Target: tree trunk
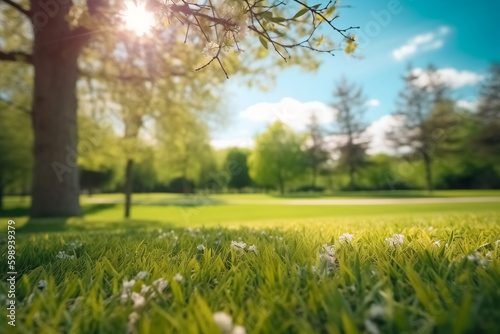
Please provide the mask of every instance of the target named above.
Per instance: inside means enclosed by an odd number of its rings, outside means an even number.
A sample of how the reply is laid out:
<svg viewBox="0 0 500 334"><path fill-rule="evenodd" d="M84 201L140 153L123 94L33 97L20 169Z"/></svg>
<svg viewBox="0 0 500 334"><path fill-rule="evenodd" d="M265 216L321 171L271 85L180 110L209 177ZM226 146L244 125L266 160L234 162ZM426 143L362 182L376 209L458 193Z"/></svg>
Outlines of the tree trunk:
<svg viewBox="0 0 500 334"><path fill-rule="evenodd" d="M315 191L316 183L316 179L317 173L316 169L313 169L312 174L312 180L311 187L312 185L312 190Z"/></svg>
<svg viewBox="0 0 500 334"><path fill-rule="evenodd" d="M351 165L349 168L349 176L350 180L349 187L350 190L355 190L356 186L355 183L355 172L353 167Z"/></svg>
<svg viewBox="0 0 500 334"><path fill-rule="evenodd" d="M432 161L430 157L427 153L424 152L423 157L425 168L426 179L427 189L430 192L434 191L433 190L432 171Z"/></svg>
<svg viewBox="0 0 500 334"><path fill-rule="evenodd" d="M132 158L127 160L126 171L126 180L124 192L125 192L125 218L130 218L131 199L133 188L133 166L134 162Z"/></svg>
<svg viewBox="0 0 500 334"><path fill-rule="evenodd" d="M79 180L77 164L77 101L76 97L77 61L82 45L81 41L70 28L65 18L73 2L68 1L63 4L56 2L57 8L53 8L51 17L47 17L43 25L36 20L41 20L42 14L34 18L34 43L33 54L34 76L34 89L32 110L33 114L34 146L34 158L31 217L52 216L77 216L81 214L79 202ZM45 2L31 0L31 10L35 13L46 13L39 5Z"/></svg>
<svg viewBox="0 0 500 334"><path fill-rule="evenodd" d="M285 186L283 181L281 180L280 179L279 184L280 194L283 195L284 195L284 190Z"/></svg>

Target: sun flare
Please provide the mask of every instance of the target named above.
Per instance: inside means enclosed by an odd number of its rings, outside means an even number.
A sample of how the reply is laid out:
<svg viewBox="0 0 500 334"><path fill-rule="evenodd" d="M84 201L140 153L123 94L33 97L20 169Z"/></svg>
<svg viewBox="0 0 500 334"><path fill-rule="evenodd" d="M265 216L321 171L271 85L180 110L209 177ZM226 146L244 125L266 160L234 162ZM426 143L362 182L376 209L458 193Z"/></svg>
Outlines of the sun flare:
<svg viewBox="0 0 500 334"><path fill-rule="evenodd" d="M138 36L142 36L149 33L154 23L154 17L153 13L149 12L145 9L145 3L140 3L128 2L122 16L124 20L126 29L134 32Z"/></svg>

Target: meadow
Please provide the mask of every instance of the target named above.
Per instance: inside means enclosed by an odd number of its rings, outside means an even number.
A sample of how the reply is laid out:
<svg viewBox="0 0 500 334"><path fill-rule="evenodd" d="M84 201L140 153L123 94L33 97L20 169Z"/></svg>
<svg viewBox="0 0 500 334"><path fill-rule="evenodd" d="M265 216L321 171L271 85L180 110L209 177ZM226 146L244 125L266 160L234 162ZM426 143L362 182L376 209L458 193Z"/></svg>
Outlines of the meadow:
<svg viewBox="0 0 500 334"><path fill-rule="evenodd" d="M123 205L119 203L91 204L83 198L85 217L66 220L29 220L21 215L16 218L17 266L18 274L16 327L7 329L13 333L295 333L491 333L500 331L500 235L500 207L498 202L328 206L272 204L214 204L197 206L149 204L133 205L131 220L122 220ZM3 216L15 212L22 214L23 207L19 198L8 198ZM7 273L6 238L2 238L1 274ZM6 307L1 307L0 332L6 332ZM7 284L3 276L0 285L0 304L6 298Z"/></svg>

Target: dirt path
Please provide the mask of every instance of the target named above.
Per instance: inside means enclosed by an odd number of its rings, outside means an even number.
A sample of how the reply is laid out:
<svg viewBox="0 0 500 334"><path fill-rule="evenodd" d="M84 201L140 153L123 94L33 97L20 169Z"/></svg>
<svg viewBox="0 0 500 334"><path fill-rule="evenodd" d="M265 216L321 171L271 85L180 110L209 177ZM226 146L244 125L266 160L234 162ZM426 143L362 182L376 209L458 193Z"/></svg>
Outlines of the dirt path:
<svg viewBox="0 0 500 334"><path fill-rule="evenodd" d="M258 205L386 205L409 204L455 203L470 203L493 202L499 202L500 209L500 197L461 197L451 198L447 197L421 198L384 198L362 199L314 199L268 200L222 200L212 199L200 196L199 198L183 199L147 200L133 200L133 204L154 205L205 205L228 204L236 204L247 205L251 204ZM123 200L119 199L91 198L86 201L91 204L123 204Z"/></svg>

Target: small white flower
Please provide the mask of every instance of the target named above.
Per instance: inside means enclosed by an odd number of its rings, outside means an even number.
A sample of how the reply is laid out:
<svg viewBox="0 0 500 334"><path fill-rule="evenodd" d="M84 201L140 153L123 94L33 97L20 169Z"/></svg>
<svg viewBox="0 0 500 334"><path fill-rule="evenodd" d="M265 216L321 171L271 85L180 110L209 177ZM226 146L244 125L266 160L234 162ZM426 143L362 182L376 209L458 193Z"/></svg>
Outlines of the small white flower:
<svg viewBox="0 0 500 334"><path fill-rule="evenodd" d="M245 249L247 245L247 244L241 241L239 242L235 241L231 241L231 247L236 251L246 250Z"/></svg>
<svg viewBox="0 0 500 334"><path fill-rule="evenodd" d="M218 44L212 41L208 42L202 52L203 55L210 58L214 58L218 55L220 47Z"/></svg>
<svg viewBox="0 0 500 334"><path fill-rule="evenodd" d="M128 301L132 287L134 286L136 282L135 280L131 280L129 281L123 280L122 289L122 294L120 295L120 299L122 303L124 303Z"/></svg>
<svg viewBox="0 0 500 334"><path fill-rule="evenodd" d="M134 304L133 306L134 308L138 308L144 306L145 302L145 298L140 294L132 291L131 298Z"/></svg>
<svg viewBox="0 0 500 334"><path fill-rule="evenodd" d="M216 323L220 330L224 333L231 333L232 328L233 326L233 322L232 317L224 312L217 312L213 314L214 323L215 322Z"/></svg>
<svg viewBox="0 0 500 334"><path fill-rule="evenodd" d="M428 231L432 231L433 230L433 226L429 226Z"/></svg>
<svg viewBox="0 0 500 334"><path fill-rule="evenodd" d="M493 257L493 255L492 251L488 251L485 255L485 256L488 261L492 261Z"/></svg>
<svg viewBox="0 0 500 334"><path fill-rule="evenodd" d="M319 254L320 258L321 261L325 260L331 263L331 264L335 264L336 259L335 254L335 249L334 245L331 245L323 244Z"/></svg>
<svg viewBox="0 0 500 334"><path fill-rule="evenodd" d="M136 279L143 279L148 276L148 273L145 271L141 271L136 275Z"/></svg>
<svg viewBox="0 0 500 334"><path fill-rule="evenodd" d="M495 242L495 246L498 247L500 246L500 240L496 240Z"/></svg>
<svg viewBox="0 0 500 334"><path fill-rule="evenodd" d="M159 293L162 293L164 289L168 286L169 281L162 278L156 279L158 280L153 281L152 285L157 289Z"/></svg>
<svg viewBox="0 0 500 334"><path fill-rule="evenodd" d="M138 313L134 312L130 313L128 318L129 320L127 326L127 333L132 333L134 332L135 324L140 317Z"/></svg>
<svg viewBox="0 0 500 334"><path fill-rule="evenodd" d="M469 262L471 262L477 265L485 267L487 264L487 262L482 258L481 257L478 252L475 252L475 253L467 255L466 258Z"/></svg>
<svg viewBox="0 0 500 334"><path fill-rule="evenodd" d="M365 319L364 322L365 327L366 331L370 334L380 334L380 332L378 328L376 323L368 319Z"/></svg>
<svg viewBox="0 0 500 334"><path fill-rule="evenodd" d="M331 256L334 256L335 252L335 247L336 246L332 245L323 244L322 247L322 253L325 253Z"/></svg>
<svg viewBox="0 0 500 334"><path fill-rule="evenodd" d="M246 334L246 329L242 326L235 326L232 331L231 334Z"/></svg>
<svg viewBox="0 0 500 334"><path fill-rule="evenodd" d="M347 233L343 233L339 238L339 242L342 243L346 243L344 242L351 243L355 236L353 234Z"/></svg>
<svg viewBox="0 0 500 334"><path fill-rule="evenodd" d="M180 273L176 273L176 274L173 278L174 280L178 282L182 282L183 281L183 277Z"/></svg>
<svg viewBox="0 0 500 334"><path fill-rule="evenodd" d="M141 287L140 295L141 294L143 296L147 295L152 289L151 287L143 284Z"/></svg>
<svg viewBox="0 0 500 334"><path fill-rule="evenodd" d="M42 290L43 291L47 288L48 284L47 280L41 279L38 284L38 289Z"/></svg>
<svg viewBox="0 0 500 334"><path fill-rule="evenodd" d="M74 259L74 255L70 255L65 253L65 251L59 251L57 255L56 256L57 258L62 259L70 259L70 260Z"/></svg>
<svg viewBox="0 0 500 334"><path fill-rule="evenodd" d="M205 250L205 246L203 244L199 244L197 247L198 250L203 251Z"/></svg>
<svg viewBox="0 0 500 334"><path fill-rule="evenodd" d="M257 246L254 245L254 244L248 247L248 249L249 252L255 252L253 253L258 254Z"/></svg>
<svg viewBox="0 0 500 334"><path fill-rule="evenodd" d="M385 313L385 309L383 305L377 304L372 304L368 312L369 313L369 317L373 319L382 318L383 318Z"/></svg>
<svg viewBox="0 0 500 334"><path fill-rule="evenodd" d="M402 245L404 242L405 236L401 234L394 234L392 238L386 238L385 241L387 245L391 247L396 246Z"/></svg>
<svg viewBox="0 0 500 334"><path fill-rule="evenodd" d="M439 248L440 248L441 244L440 246L440 241L438 241L440 240L436 241L432 244L435 246Z"/></svg>

